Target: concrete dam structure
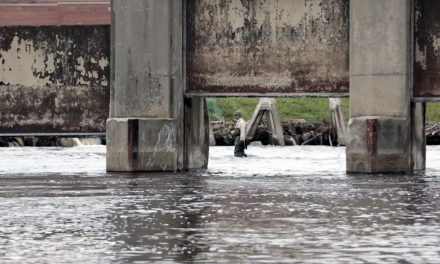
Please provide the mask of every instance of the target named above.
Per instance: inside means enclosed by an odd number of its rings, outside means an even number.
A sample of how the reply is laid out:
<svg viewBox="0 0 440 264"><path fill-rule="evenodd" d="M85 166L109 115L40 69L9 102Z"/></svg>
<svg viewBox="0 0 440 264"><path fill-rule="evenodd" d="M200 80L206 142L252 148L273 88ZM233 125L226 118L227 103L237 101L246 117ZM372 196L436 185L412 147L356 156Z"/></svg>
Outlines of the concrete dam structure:
<svg viewBox="0 0 440 264"><path fill-rule="evenodd" d="M425 169L425 145L424 130L425 102L438 100L440 96L438 46L440 34L438 14L440 4L434 0L253 0L112 0L111 5L111 44L107 45L103 20L88 22L88 30L76 24L74 33L67 33L72 23L56 18L57 27L50 30L51 22L39 21L27 28L17 22L11 26L4 21L0 33L0 60L4 59L3 65L15 65L22 42L31 48L34 57L42 53L43 59L35 60L27 78L16 80L7 74L7 67L0 71L1 96L7 103L1 107L0 131L4 134L37 133L74 133L107 132L107 171L174 171L207 167L209 146L208 116L204 97L221 96L312 97L350 96L350 117L347 144L347 172L359 173L411 172ZM20 101L14 98L36 93L41 98L46 98L45 93L54 94L50 99ZM24 65L10 71L26 71ZM109 117L105 130L103 124L107 112ZM58 43L79 43L70 46ZM73 96L63 95L72 90ZM73 54L70 60L64 54ZM79 6L87 1L78 1Z"/></svg>

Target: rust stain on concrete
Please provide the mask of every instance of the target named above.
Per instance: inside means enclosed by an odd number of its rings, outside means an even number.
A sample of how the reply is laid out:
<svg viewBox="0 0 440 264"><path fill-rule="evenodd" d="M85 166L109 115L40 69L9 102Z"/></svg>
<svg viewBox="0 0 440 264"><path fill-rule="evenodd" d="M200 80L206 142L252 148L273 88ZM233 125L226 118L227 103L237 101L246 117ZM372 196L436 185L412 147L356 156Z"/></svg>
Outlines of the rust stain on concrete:
<svg viewBox="0 0 440 264"><path fill-rule="evenodd" d="M366 143L369 155L375 155L377 154L378 144L378 124L379 124L377 119L367 119L366 122Z"/></svg>
<svg viewBox="0 0 440 264"><path fill-rule="evenodd" d="M109 26L67 26L63 27L0 27L0 102L0 133L86 133L105 132L105 122L108 116L109 100L109 61L110 51Z"/></svg>
<svg viewBox="0 0 440 264"><path fill-rule="evenodd" d="M349 0L343 0L212 0L196 0L187 2L187 93L283 93L287 94L302 93L347 93L349 89L348 59L349 53Z"/></svg>
<svg viewBox="0 0 440 264"><path fill-rule="evenodd" d="M0 0L0 26L51 26L74 25L111 25L111 15L110 0Z"/></svg>

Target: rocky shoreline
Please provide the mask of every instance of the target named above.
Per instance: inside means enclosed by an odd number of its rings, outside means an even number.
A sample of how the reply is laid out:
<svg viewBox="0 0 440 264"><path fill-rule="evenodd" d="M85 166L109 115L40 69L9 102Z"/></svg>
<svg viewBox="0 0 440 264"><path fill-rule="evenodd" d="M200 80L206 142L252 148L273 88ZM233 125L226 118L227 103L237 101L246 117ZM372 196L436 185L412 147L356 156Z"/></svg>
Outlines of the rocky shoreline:
<svg viewBox="0 0 440 264"><path fill-rule="evenodd" d="M336 131L327 121L315 122L308 122L304 120L294 120L287 122L282 122L283 132L285 139L287 145L317 145L338 146ZM234 140L229 132L234 129L234 121L227 122L217 121L211 123L215 140L217 146L230 146L234 144ZM440 123L426 123L426 145L440 145ZM269 138L270 133L264 125L260 125L257 130L257 132L252 141L261 142L262 145L270 145Z"/></svg>
<svg viewBox="0 0 440 264"><path fill-rule="evenodd" d="M86 145L106 145L105 136L95 137L88 137L72 138L52 136L40 136L36 137L32 136L23 136L19 137L0 137L0 147L70 147Z"/></svg>
<svg viewBox="0 0 440 264"><path fill-rule="evenodd" d="M300 145L317 145L338 146L337 137L335 129L327 121L315 122L308 122L304 120L294 120L287 122L282 122L283 132L286 144L287 146ZM68 147L84 145L105 145L106 141L105 136L95 137L69 138L52 136L42 137L36 137L28 136L26 137L0 137L0 147L57 147L61 146ZM231 121L215 121L211 123L215 141L217 146L231 146L235 143L230 132L234 129L235 122ZM426 128L426 141L427 145L440 145L440 123L427 123ZM260 125L252 141L254 144L271 145L270 138L270 132L264 125Z"/></svg>
<svg viewBox="0 0 440 264"><path fill-rule="evenodd" d="M428 122L426 125L426 144L429 145L440 145L440 123L434 123Z"/></svg>
<svg viewBox="0 0 440 264"><path fill-rule="evenodd" d="M336 146L338 145L336 133L329 123L325 121L319 122L307 122L303 120L293 120L289 122L283 122L282 125L286 145L321 145ZM234 140L231 135L230 131L234 130L234 121L227 122L217 121L211 123L215 140L217 146L229 146L234 144ZM262 145L270 145L270 132L265 125L260 125L257 129L257 131L252 141L261 142Z"/></svg>

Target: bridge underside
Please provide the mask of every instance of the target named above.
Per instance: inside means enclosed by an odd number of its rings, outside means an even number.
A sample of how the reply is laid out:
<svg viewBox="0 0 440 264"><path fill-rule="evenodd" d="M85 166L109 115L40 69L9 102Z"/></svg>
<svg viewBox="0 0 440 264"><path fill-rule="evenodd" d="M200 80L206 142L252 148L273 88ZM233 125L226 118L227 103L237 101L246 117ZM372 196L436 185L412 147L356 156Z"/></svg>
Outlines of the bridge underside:
<svg viewBox="0 0 440 264"><path fill-rule="evenodd" d="M350 95L351 106L350 135L347 151L347 170L353 172L398 172L424 169L424 102L440 99L439 59L440 20L436 18L440 5L436 0L354 0L224 1L202 0L185 1L173 0L113 0L112 5L113 25L110 33L108 23L110 16L103 8L105 1L94 7L102 14L93 21L83 15L84 25L78 25L80 6L65 8L69 3L48 4L46 0L30 6L50 19L33 18L34 24L24 24L18 19L0 19L0 99L5 103L0 106L0 134L67 133L108 133L108 169L126 171L175 170L206 167L208 151L208 120L203 97L220 96L312 96L329 97ZM106 129L104 120L110 115ZM14 4L8 4L14 11Z"/></svg>
<svg viewBox="0 0 440 264"><path fill-rule="evenodd" d="M347 0L287 1L269 1L265 0L247 1L231 1L227 2L203 0L186 1L186 30L184 36L186 40L186 92L190 95L232 95L271 95L292 96L307 95L328 96L336 94L349 94L349 5Z"/></svg>

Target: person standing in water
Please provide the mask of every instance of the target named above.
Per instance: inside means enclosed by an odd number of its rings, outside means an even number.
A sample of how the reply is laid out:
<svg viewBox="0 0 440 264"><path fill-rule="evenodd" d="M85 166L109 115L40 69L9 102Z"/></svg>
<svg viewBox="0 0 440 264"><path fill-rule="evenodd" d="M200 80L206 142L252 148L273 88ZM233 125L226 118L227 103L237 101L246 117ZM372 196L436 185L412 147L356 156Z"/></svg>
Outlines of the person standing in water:
<svg viewBox="0 0 440 264"><path fill-rule="evenodd" d="M233 135L235 138L234 146L235 144L234 155L236 157L247 157L247 156L244 151L245 149L246 126L246 124L242 117L242 112L238 110L234 112L234 120L236 121L235 130L233 131Z"/></svg>

